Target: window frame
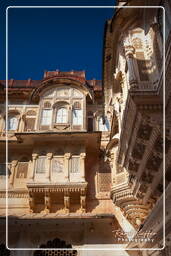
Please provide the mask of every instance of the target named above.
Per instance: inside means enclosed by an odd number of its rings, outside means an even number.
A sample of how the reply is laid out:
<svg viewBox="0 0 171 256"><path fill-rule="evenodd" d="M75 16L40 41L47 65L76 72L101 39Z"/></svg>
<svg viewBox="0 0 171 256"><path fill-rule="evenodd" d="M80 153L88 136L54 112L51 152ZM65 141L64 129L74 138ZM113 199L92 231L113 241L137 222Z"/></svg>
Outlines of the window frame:
<svg viewBox="0 0 171 256"><path fill-rule="evenodd" d="M8 114L8 120L6 120L7 130L8 131L17 131L19 127L19 117L18 119L17 115L13 114ZM15 129L9 129L9 122L11 118L15 118L17 122L16 127Z"/></svg>
<svg viewBox="0 0 171 256"><path fill-rule="evenodd" d="M63 125L68 124L69 119L68 110L66 106L58 106L56 109L55 114L55 118L54 123L58 125ZM58 122L58 113L62 108L64 110L65 108L66 112L65 115L62 114L64 113L62 113L61 117L62 115L62 122ZM65 116L65 118L63 117L64 116Z"/></svg>
<svg viewBox="0 0 171 256"><path fill-rule="evenodd" d="M52 108L44 108L41 110L40 121L40 126L51 126L52 122L52 118L53 114ZM43 117L43 112L45 111L51 111L51 115L50 119L51 119L48 124L46 123L42 123Z"/></svg>
<svg viewBox="0 0 171 256"><path fill-rule="evenodd" d="M45 174L47 170L46 166L46 162L47 156L45 155L42 155L38 156L38 157L36 161L36 165L35 172L36 175L40 175ZM44 164L44 170L42 171L37 171L38 169L38 165L39 165L38 161L43 159L45 161Z"/></svg>

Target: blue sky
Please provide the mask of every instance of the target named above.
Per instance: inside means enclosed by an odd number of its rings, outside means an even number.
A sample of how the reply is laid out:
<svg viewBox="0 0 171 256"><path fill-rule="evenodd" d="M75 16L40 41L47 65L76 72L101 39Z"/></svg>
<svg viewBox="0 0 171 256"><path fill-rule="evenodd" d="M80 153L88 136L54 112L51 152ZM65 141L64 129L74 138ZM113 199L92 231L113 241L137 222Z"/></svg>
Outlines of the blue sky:
<svg viewBox="0 0 171 256"><path fill-rule="evenodd" d="M102 58L103 38L105 21L113 16L114 9L98 9L100 8L92 9L82 8L78 9L74 8L60 9L59 8L47 9L24 8L22 9L17 8L15 9L9 9L9 78L20 79L25 79L29 78L36 79L41 79L45 70L54 70L58 69L62 71L77 70L85 70L87 79L102 79ZM69 1L65 1L49 0L50 1L37 0L33 1L21 0L11 1L7 0L1 3L0 10L2 14L0 19L1 29L0 29L3 40L0 46L0 56L2 56L3 67L0 72L0 79L5 79L5 10L6 6L21 5L56 5L68 5L72 6L76 5L87 6L87 5L104 6L114 5L114 1L104 0Z"/></svg>

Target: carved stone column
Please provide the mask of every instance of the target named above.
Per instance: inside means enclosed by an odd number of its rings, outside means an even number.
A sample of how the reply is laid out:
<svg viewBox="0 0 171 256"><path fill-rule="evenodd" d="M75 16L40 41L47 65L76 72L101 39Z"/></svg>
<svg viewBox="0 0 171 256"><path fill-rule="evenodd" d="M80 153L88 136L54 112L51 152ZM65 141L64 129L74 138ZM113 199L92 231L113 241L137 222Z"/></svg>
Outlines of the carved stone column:
<svg viewBox="0 0 171 256"><path fill-rule="evenodd" d="M80 198L81 212L84 213L86 212L86 196L84 192L85 191L81 191Z"/></svg>
<svg viewBox="0 0 171 256"><path fill-rule="evenodd" d="M65 181L69 181L69 160L71 156L71 154L69 153L65 153L64 158L64 169Z"/></svg>
<svg viewBox="0 0 171 256"><path fill-rule="evenodd" d="M11 174L9 179L9 183L10 187L13 186L14 181L15 173L16 166L18 162L17 160L13 160L11 164Z"/></svg>
<svg viewBox="0 0 171 256"><path fill-rule="evenodd" d="M135 70L134 61L134 57L133 55L135 50L133 46L127 43L125 43L125 54L128 66L129 76L129 83L131 87L133 87L137 86L137 79Z"/></svg>
<svg viewBox="0 0 171 256"><path fill-rule="evenodd" d="M49 213L51 208L51 204L50 193L46 192L45 193L44 202L45 206L44 210L41 212L45 213Z"/></svg>
<svg viewBox="0 0 171 256"><path fill-rule="evenodd" d="M32 154L32 169L30 173L30 179L34 180L35 173L36 161L37 157L38 159L38 155L39 154L36 153Z"/></svg>
<svg viewBox="0 0 171 256"><path fill-rule="evenodd" d="M86 153L81 153L80 156L80 167L81 181L84 182L85 182L85 161Z"/></svg>
<svg viewBox="0 0 171 256"><path fill-rule="evenodd" d="M68 191L65 191L64 194L64 201L65 213L69 213L70 211L70 195Z"/></svg>
<svg viewBox="0 0 171 256"><path fill-rule="evenodd" d="M51 161L53 154L52 153L48 153L47 156L47 162L48 160L47 166L46 173L46 177L49 181L51 178Z"/></svg>
<svg viewBox="0 0 171 256"><path fill-rule="evenodd" d="M29 212L31 213L35 212L34 211L35 202L34 197L32 193L30 193L29 198Z"/></svg>

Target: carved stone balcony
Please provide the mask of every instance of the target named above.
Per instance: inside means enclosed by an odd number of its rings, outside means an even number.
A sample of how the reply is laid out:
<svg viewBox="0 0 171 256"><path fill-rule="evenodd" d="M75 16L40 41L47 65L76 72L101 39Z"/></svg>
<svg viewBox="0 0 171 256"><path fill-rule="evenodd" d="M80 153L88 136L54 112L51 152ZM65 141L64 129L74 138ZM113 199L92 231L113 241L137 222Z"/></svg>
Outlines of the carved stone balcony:
<svg viewBox="0 0 171 256"><path fill-rule="evenodd" d="M60 214L61 213L66 213L75 212L82 213L86 212L86 193L87 185L86 181L81 183L55 183L51 184L47 183L48 184L27 183L27 185L29 193L29 201L30 213L51 213L55 212Z"/></svg>

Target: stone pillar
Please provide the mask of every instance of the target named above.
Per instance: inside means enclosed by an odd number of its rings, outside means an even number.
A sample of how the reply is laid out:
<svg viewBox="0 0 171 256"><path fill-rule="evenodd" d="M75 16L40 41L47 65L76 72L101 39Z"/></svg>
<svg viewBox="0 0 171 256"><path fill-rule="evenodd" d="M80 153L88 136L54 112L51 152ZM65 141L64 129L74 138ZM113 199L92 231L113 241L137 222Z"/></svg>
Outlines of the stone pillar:
<svg viewBox="0 0 171 256"><path fill-rule="evenodd" d="M50 193L46 192L45 193L44 201L45 207L43 211L43 213L49 213L51 208L51 202L50 197Z"/></svg>
<svg viewBox="0 0 171 256"><path fill-rule="evenodd" d="M64 194L64 201L65 213L69 213L70 211L70 195L68 191L65 191Z"/></svg>
<svg viewBox="0 0 171 256"><path fill-rule="evenodd" d="M13 186L14 181L15 173L16 166L18 162L17 160L13 160L11 163L11 174L9 179L9 183L10 187Z"/></svg>
<svg viewBox="0 0 171 256"><path fill-rule="evenodd" d="M134 55L135 50L133 46L127 43L125 43L125 54L128 66L129 76L129 83L131 87L133 87L137 86L137 80L135 68L134 63L134 58L133 53Z"/></svg>
<svg viewBox="0 0 171 256"><path fill-rule="evenodd" d="M36 162L36 158L37 160L38 155L39 154L35 153L33 154L32 155L32 169L30 173L30 179L33 180L34 180L35 172Z"/></svg>
<svg viewBox="0 0 171 256"><path fill-rule="evenodd" d="M80 197L80 198L81 212L84 213L86 212L86 197L84 192L81 192Z"/></svg>
<svg viewBox="0 0 171 256"><path fill-rule="evenodd" d="M85 182L85 161L86 153L81 153L80 156L80 171L81 181L84 182Z"/></svg>
<svg viewBox="0 0 171 256"><path fill-rule="evenodd" d="M29 198L29 212L32 213L34 212L34 208L35 204L34 201L34 197L32 193L30 193Z"/></svg>
<svg viewBox="0 0 171 256"><path fill-rule="evenodd" d="M69 160L71 156L71 154L69 153L65 153L64 158L64 175L65 177L64 178L67 183L69 180Z"/></svg>
<svg viewBox="0 0 171 256"><path fill-rule="evenodd" d="M49 181L51 178L51 161L53 154L52 153L48 153L47 156L47 166L46 173L46 177Z"/></svg>

